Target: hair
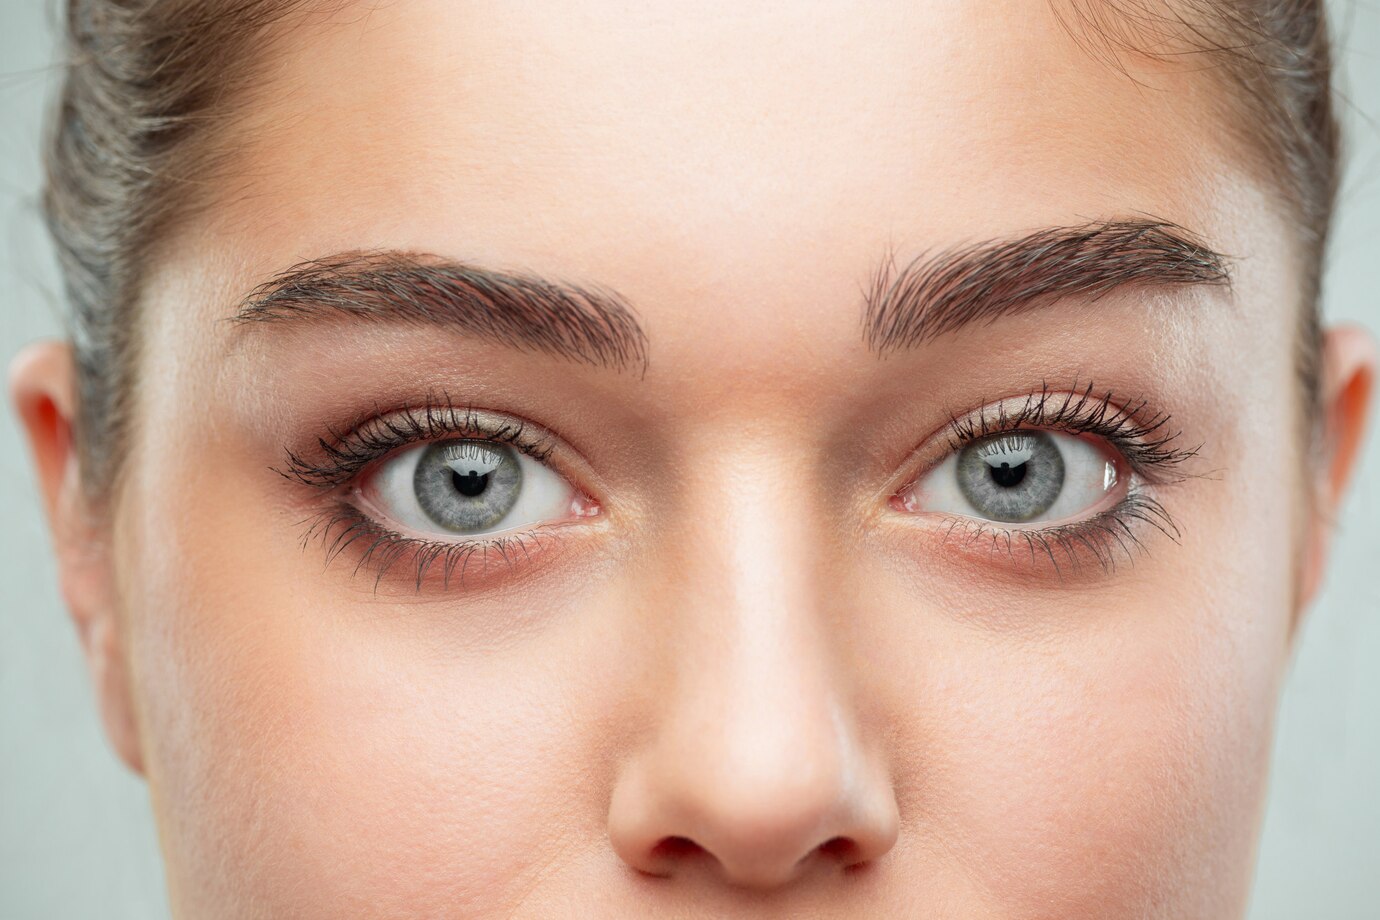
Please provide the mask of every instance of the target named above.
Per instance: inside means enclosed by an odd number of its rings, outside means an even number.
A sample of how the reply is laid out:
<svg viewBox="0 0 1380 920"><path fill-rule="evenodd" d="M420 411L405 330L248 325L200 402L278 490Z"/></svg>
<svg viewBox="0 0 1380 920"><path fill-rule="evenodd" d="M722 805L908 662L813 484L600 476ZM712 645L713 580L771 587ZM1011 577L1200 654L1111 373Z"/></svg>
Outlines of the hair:
<svg viewBox="0 0 1380 920"><path fill-rule="evenodd" d="M77 370L78 415L76 433L86 485L95 496L108 490L120 470L139 358L141 293L157 246L173 221L196 203L194 176L212 175L218 159L216 132L245 102L272 26L306 6L305 0L68 0L66 11L66 71L47 145L43 206L64 277ZM1319 302L1322 266L1338 181L1338 136L1331 91L1332 60L1322 0L1050 0L1066 29L1086 50L1129 73L1124 57L1137 54L1165 61L1206 62L1226 80L1223 96L1245 154L1265 168L1293 215L1306 265L1296 364L1308 408L1316 402L1320 340Z"/></svg>
<svg viewBox="0 0 1380 920"><path fill-rule="evenodd" d="M1341 136L1334 108L1333 61L1324 0L1049 0L1069 36L1092 55L1132 76L1124 57L1137 55L1189 69L1212 69L1223 81L1221 123L1264 178L1269 179L1290 211L1303 260L1294 363L1300 387L1301 429L1307 437L1318 437L1322 339L1321 294L1327 244L1341 173Z"/></svg>

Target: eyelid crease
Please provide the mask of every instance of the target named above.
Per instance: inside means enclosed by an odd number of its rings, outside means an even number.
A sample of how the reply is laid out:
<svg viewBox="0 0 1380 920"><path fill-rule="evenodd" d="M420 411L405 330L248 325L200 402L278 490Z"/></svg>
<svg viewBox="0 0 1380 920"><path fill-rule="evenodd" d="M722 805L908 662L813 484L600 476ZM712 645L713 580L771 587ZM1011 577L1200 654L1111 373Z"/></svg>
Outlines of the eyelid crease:
<svg viewBox="0 0 1380 920"><path fill-rule="evenodd" d="M431 392L419 408L405 407L388 413L377 407L372 415L343 432L328 428L328 437L316 439L321 458L313 459L290 449L286 450L286 464L272 469L288 480L325 490L335 489L350 481L371 463L406 445L446 437L473 435L476 440L490 440L511 445L539 462L546 462L556 446L556 436L524 420L476 408L471 404L456 406L448 395Z"/></svg>
<svg viewBox="0 0 1380 920"><path fill-rule="evenodd" d="M1119 405L1110 389L1099 396L1092 382L1081 388L1075 383L1070 390L1052 390L1047 382L1042 382L1040 390L1023 397L1010 399L987 405L963 417L950 413L948 424L950 451L957 451L967 444L990 435L1025 428L1049 429L1074 434L1091 434L1107 440L1125 457L1135 471L1148 480L1161 483L1174 480L1167 471L1176 470L1199 454L1202 444L1189 447L1176 444L1182 432L1169 428L1171 417L1167 412L1148 412L1149 400L1139 399Z"/></svg>

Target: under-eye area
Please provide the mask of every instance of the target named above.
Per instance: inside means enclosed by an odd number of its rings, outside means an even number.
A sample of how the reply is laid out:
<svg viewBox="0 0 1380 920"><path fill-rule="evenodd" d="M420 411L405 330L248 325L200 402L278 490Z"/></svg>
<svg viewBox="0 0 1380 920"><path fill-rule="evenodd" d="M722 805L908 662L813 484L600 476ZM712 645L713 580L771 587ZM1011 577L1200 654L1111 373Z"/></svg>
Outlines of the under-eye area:
<svg viewBox="0 0 1380 920"><path fill-rule="evenodd" d="M1001 557L1024 568L1046 569L1059 577L1090 568L1105 573L1149 550L1155 535L1177 542L1181 532L1170 511L1169 486L1199 474L1190 466L1200 447L1187 445L1167 412L1155 410L1145 398L1124 401L1091 383L1059 391L1046 385L1028 395L998 401L950 418L945 427L919 450L921 471L892 495L891 506L924 522L938 535L941 548L972 553L980 560Z"/></svg>
<svg viewBox="0 0 1380 920"><path fill-rule="evenodd" d="M571 526L569 522L545 523L537 527L457 540L408 536L384 524L349 501L342 501L304 521L303 548L318 546L324 550L326 567L341 566L352 577L364 577L376 592L388 584L419 593L433 586L441 592L489 586L495 578L516 573L522 567L534 565L558 547L562 530Z"/></svg>

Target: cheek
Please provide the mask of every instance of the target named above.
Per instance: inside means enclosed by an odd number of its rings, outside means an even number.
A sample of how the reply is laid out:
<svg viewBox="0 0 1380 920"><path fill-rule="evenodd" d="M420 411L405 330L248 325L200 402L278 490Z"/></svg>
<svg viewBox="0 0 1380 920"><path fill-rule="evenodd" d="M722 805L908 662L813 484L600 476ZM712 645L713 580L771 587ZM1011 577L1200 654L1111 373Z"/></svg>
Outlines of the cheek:
<svg viewBox="0 0 1380 920"><path fill-rule="evenodd" d="M998 644L965 636L932 637L932 658L904 666L916 678L909 688L910 712L897 747L898 791L915 837L962 865L974 890L983 892L1000 917L1233 916L1229 904L1247 882L1275 693L1273 674L1255 666L1251 655L1270 656L1264 636L1243 647L1238 636L1192 625L1223 617L1254 617L1248 608L1205 608L1197 590L1157 593L1155 603L1099 610L1081 607L1082 615L1116 621L1081 637L1033 644ZM1031 617L1060 617L1060 612L1027 605ZM1224 902L1183 902L1206 892ZM1146 905L1161 905L1166 913L1143 914Z"/></svg>
<svg viewBox="0 0 1380 920"><path fill-rule="evenodd" d="M543 857L543 842L562 838L563 825L581 825L580 840L601 840L597 797L580 793L595 753L567 699L598 706L601 698L566 667L579 643L555 628L504 646L477 651L463 638L466 618L542 615L534 611L399 603L373 596L367 575L345 588L348 568L320 577L319 547L300 548L293 529L261 517L272 501L252 496L253 483L213 475L184 478L147 476L164 487L144 490L133 483L121 542L124 595L154 798L174 901L196 916L354 917L373 910L389 916L435 916L465 908L481 915L506 902Z"/></svg>
<svg viewBox="0 0 1380 920"><path fill-rule="evenodd" d="M972 585L937 585L919 637L914 609L895 613L891 642L874 646L878 672L909 677L869 691L883 698L903 727L896 751L898 795L915 839L933 841L965 868L971 888L984 894L1001 916L1235 916L1248 887L1279 678L1286 652L1292 561L1284 523L1235 517L1228 501L1183 522L1196 543L1161 541L1112 588L991 591Z"/></svg>

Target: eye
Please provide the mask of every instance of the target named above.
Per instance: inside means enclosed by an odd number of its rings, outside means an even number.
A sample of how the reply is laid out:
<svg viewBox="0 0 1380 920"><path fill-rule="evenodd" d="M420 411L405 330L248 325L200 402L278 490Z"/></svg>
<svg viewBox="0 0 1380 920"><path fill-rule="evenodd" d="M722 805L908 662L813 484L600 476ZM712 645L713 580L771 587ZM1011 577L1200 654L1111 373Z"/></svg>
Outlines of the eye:
<svg viewBox="0 0 1380 920"><path fill-rule="evenodd" d="M899 496L907 510L946 512L1001 523L1027 523L1065 520L1093 511L1111 495L1123 490L1118 460L1092 440L1051 431L1022 429L976 438L949 454L943 461Z"/></svg>
<svg viewBox="0 0 1380 920"><path fill-rule="evenodd" d="M492 534L574 515L578 491L547 465L501 442L478 439L454 439L423 444L403 451L382 464L358 489L364 498L397 523L421 535L466 536Z"/></svg>

